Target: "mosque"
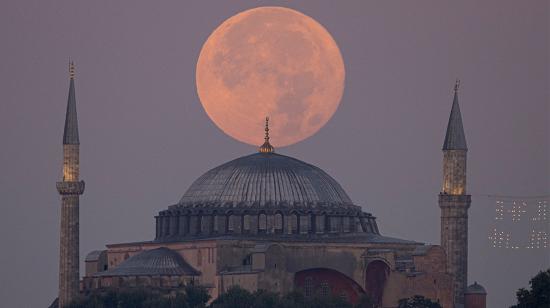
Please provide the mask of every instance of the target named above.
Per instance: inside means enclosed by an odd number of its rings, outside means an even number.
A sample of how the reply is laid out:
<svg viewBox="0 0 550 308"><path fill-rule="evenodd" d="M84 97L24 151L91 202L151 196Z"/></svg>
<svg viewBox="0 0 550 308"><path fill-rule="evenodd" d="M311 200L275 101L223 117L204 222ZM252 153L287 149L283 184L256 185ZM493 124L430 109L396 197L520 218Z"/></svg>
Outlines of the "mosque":
<svg viewBox="0 0 550 308"><path fill-rule="evenodd" d="M380 307L396 307L399 299L420 295L439 302L444 308L484 308L486 293L483 287L476 283L467 287L468 209L472 199L466 193L466 142L458 100L458 83L455 89L443 150L443 183L439 198L441 213L441 245L427 245L417 241L388 237L379 230L375 217L353 202L338 182L320 168L297 159L277 153L270 143L268 119L265 128L265 141L256 153L231 160L206 172L192 184L177 203L169 206L155 216L155 239L140 242L108 244L104 250L92 251L85 258L85 274L80 280L78 248L79 195L84 192L84 182L79 179L79 143L74 78L74 65L71 64L69 93L63 139L64 156L63 180L56 184L62 198L60 247L59 306L63 307L80 294L108 288L128 288L145 287L169 293L190 282L206 286L214 299L235 284L250 291L262 289L283 293L298 290L306 296L337 295L355 303L362 295L367 295Z"/></svg>

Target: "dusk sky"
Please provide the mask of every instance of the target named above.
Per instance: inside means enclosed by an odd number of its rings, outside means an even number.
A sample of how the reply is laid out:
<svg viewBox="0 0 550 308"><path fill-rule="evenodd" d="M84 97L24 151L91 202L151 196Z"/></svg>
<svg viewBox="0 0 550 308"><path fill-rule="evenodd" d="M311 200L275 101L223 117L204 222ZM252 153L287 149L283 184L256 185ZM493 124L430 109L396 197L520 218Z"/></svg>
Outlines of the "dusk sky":
<svg viewBox="0 0 550 308"><path fill-rule="evenodd" d="M346 72L343 99L331 120L311 138L275 151L316 165L338 180L356 204L376 216L381 234L430 243L439 244L440 212L437 201L442 179L442 145L451 105L455 78L462 79L459 97L468 146L468 192L473 196L469 214L470 232L468 284L478 280L488 291L488 307L506 307L514 303L516 289L528 286L528 280L539 271L550 267L550 249L495 249L487 238L494 225L495 199L487 195L550 196L550 21L550 6L548 0L528 1L245 1L33 1L3 0L0 4L0 188L0 231L3 239L0 257L0 297L5 307L47 307L57 295L60 199L54 184L62 178L62 134L67 99L69 58L76 62L76 95L79 120L81 175L87 186L80 202L80 254L82 275L85 255L110 243L153 240L155 228L153 215L177 202L194 180L209 169L240 156L256 152L258 148L239 142L220 131L205 113L197 95L194 72L202 45L220 23L237 13L257 6L282 6L295 9L315 19L329 31L341 50ZM263 142L263 130L258 130L258 146Z"/></svg>

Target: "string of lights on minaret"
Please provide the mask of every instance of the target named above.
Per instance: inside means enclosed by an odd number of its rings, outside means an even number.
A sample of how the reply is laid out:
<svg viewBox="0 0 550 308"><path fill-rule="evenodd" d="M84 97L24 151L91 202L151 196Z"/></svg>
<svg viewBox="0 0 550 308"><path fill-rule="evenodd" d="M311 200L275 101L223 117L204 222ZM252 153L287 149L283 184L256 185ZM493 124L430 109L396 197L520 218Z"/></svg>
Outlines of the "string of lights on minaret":
<svg viewBox="0 0 550 308"><path fill-rule="evenodd" d="M494 199L494 216L493 225L489 233L488 238L493 248L502 249L546 249L550 247L549 241L550 229L550 195L545 196L524 197L506 196L489 196L489 198Z"/></svg>

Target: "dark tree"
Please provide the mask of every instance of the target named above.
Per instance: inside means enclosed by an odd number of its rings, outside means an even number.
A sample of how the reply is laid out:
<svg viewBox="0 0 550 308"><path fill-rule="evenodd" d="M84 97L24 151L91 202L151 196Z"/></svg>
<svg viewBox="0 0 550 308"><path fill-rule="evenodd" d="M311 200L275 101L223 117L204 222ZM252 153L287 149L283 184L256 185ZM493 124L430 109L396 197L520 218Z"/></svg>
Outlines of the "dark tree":
<svg viewBox="0 0 550 308"><path fill-rule="evenodd" d="M527 290L523 288L519 289L516 293L517 300L517 304L510 308L546 308L550 307L550 269L547 270L539 272L536 276L532 278L529 282L531 289Z"/></svg>
<svg viewBox="0 0 550 308"><path fill-rule="evenodd" d="M306 307L317 308L317 307L322 308L352 308L353 306L346 300L340 297L336 296L322 296L318 297L315 297L311 299L307 304L306 302Z"/></svg>
<svg viewBox="0 0 550 308"><path fill-rule="evenodd" d="M185 300L190 308L202 308L206 307L206 303L210 300L211 297L206 288L202 286L191 284L189 284L184 287Z"/></svg>
<svg viewBox="0 0 550 308"><path fill-rule="evenodd" d="M176 308L188 308L188 306L184 294L178 294L175 296L165 296L161 294L152 292L146 289L138 289L134 290L109 290L101 292L94 292L75 301L64 308Z"/></svg>
<svg viewBox="0 0 550 308"><path fill-rule="evenodd" d="M233 286L211 303L210 307L215 308L239 308L252 307L254 300L253 295L248 291L237 286Z"/></svg>
<svg viewBox="0 0 550 308"><path fill-rule="evenodd" d="M376 308L376 306L374 302L370 297L365 294L363 294L358 300L356 304L355 303L355 308Z"/></svg>
<svg viewBox="0 0 550 308"><path fill-rule="evenodd" d="M398 304L398 308L442 308L439 302L435 302L430 299L426 298L423 296L416 295L412 297L404 299L400 299Z"/></svg>
<svg viewBox="0 0 550 308"><path fill-rule="evenodd" d="M307 302L306 298L303 294L303 293L297 291L293 291L289 293L288 293L281 298L280 307L287 308L297 308L306 307L306 302Z"/></svg>
<svg viewBox="0 0 550 308"><path fill-rule="evenodd" d="M253 307L272 308L276 308L281 307L281 301L282 301L278 293L276 293L264 290L257 290L257 291L253 293Z"/></svg>

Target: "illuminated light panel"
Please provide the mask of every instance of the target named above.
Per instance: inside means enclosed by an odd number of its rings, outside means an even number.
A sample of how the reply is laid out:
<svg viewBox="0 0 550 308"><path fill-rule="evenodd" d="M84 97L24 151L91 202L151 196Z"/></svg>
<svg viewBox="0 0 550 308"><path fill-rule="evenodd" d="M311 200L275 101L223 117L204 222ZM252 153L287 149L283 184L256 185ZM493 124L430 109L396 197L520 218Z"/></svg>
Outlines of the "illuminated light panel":
<svg viewBox="0 0 550 308"><path fill-rule="evenodd" d="M505 197L495 200L495 213L493 227L489 233L488 238L493 248L512 249L518 249L522 248L529 249L545 249L549 248L550 221L548 212L550 208L548 200L537 198L526 198Z"/></svg>

